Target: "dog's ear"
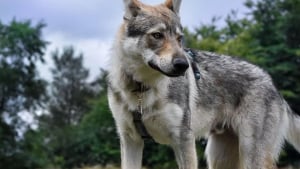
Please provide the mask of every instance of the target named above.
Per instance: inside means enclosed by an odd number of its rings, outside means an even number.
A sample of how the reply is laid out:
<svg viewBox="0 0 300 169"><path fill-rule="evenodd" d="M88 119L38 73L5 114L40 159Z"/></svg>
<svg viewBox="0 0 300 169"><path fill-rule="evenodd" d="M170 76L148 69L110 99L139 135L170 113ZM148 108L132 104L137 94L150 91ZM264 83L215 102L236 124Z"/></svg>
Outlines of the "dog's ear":
<svg viewBox="0 0 300 169"><path fill-rule="evenodd" d="M175 13L178 15L179 15L180 6L181 4L181 0L166 0L165 3L165 5Z"/></svg>
<svg viewBox="0 0 300 169"><path fill-rule="evenodd" d="M127 19L131 19L132 17L136 17L141 9L141 3L137 0L123 0L125 5L125 13L124 18Z"/></svg>

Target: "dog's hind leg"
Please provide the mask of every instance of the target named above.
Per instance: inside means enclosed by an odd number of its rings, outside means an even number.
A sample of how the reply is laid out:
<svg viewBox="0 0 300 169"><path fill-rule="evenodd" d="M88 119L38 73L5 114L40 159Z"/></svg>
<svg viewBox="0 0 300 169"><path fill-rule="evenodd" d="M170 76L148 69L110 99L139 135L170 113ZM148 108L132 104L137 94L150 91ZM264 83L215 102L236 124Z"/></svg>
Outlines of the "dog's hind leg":
<svg viewBox="0 0 300 169"><path fill-rule="evenodd" d="M284 106L282 101L274 99L262 105L252 105L250 110L244 112L241 116L241 122L237 130L239 138L240 161L243 165L243 169L277 169L275 162L278 158L280 151L282 145L284 141L284 137L287 129L288 123L288 118L287 113L284 113Z"/></svg>
<svg viewBox="0 0 300 169"><path fill-rule="evenodd" d="M275 115L279 112L273 111L271 112L266 112L264 116L261 120L246 118L243 123L239 128L238 134L239 136L239 144L240 160L243 167L240 168L244 169L276 169L276 164L275 162L278 157L281 145L283 141L282 126L282 118L279 118Z"/></svg>
<svg viewBox="0 0 300 169"><path fill-rule="evenodd" d="M195 138L191 130L188 129L183 132L182 131L181 137L179 137L177 138L172 146L172 147L174 151L177 163L179 167L179 169L197 169L197 156L196 151Z"/></svg>
<svg viewBox="0 0 300 169"><path fill-rule="evenodd" d="M219 134L211 134L209 137L208 142L205 153L206 153L207 160L209 169L240 169L239 166L239 156L238 143L238 139L236 135L230 130L225 130L223 133Z"/></svg>
<svg viewBox="0 0 300 169"><path fill-rule="evenodd" d="M250 137L241 137L239 138L240 142L239 144L240 152L239 157L240 157L242 169L276 169L275 163L275 159L273 156L272 151L273 147L272 143L270 143L266 144L265 140L261 139L262 140L257 140Z"/></svg>

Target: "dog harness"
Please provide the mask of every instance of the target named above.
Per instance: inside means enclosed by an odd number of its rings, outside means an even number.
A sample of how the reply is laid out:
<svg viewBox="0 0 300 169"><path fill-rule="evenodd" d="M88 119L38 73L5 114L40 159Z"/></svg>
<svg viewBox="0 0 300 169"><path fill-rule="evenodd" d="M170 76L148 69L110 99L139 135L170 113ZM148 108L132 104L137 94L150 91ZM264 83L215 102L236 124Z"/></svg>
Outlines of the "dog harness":
<svg viewBox="0 0 300 169"><path fill-rule="evenodd" d="M132 91L133 92L137 94L138 98L138 110L132 111L133 121L135 127L137 131L143 140L148 140L153 141L153 139L151 135L148 132L142 120L143 109L142 106L142 99L143 95L146 91L150 90L150 88L145 86L140 82L136 82L136 84L137 88ZM191 49L185 48L187 49L184 49L187 54L188 54L191 61L191 66L196 80L199 80L201 76L200 77L200 72L197 66L196 61L197 63L196 58L197 54Z"/></svg>
<svg viewBox="0 0 300 169"><path fill-rule="evenodd" d="M196 63L197 63L196 57L197 55L192 49L186 48L183 50L187 53L191 60L191 64L194 75L196 80L199 80L201 78L199 69L198 68Z"/></svg>
<svg viewBox="0 0 300 169"><path fill-rule="evenodd" d="M136 93L138 97L138 110L132 111L132 113L134 125L137 131L143 140L153 140L153 139L146 129L142 120L142 112L143 114L142 101L143 93L151 89L147 87L146 87L141 83L140 82L136 82L137 88L138 89L134 89L132 92Z"/></svg>

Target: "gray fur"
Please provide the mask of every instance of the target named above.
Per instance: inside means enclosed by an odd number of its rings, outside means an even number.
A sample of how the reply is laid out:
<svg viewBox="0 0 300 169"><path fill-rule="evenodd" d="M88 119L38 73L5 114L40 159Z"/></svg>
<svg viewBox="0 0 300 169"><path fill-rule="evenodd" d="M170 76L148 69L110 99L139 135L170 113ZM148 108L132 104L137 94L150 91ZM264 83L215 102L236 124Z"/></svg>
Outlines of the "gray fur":
<svg viewBox="0 0 300 169"><path fill-rule="evenodd" d="M180 77L178 78L170 79L175 81L173 82L171 82L168 88L169 93L168 94L168 99L174 103L180 105L181 108L185 111L189 110L188 109L188 105L186 103L190 102L189 101L189 88L188 79L185 77Z"/></svg>
<svg viewBox="0 0 300 169"><path fill-rule="evenodd" d="M300 151L300 118L292 113L288 105L273 85L272 79L266 72L254 65L242 60L233 57L202 51L195 51L196 55L194 59L201 75L199 80L195 79L191 65L184 74L174 74L176 68L172 63L173 58L179 56L186 59L190 65L193 61L184 51L181 43L177 38L181 36L182 30L178 16L164 5L154 7L144 6L134 17L126 18L113 47L111 58L111 65L109 69L109 87L108 91L109 105L116 123L120 138L121 146L122 169L140 169L144 143L134 125L131 111L141 109L143 122L148 132L156 142L169 145L173 148L178 165L180 169L197 169L197 160L195 144L195 138L208 137L208 145L206 149L206 153L209 169L275 169L275 161L278 157L284 139L290 141L296 149ZM157 39L152 36L152 32L158 32L164 36ZM125 0L126 4L132 2L143 6L140 2ZM138 89L141 83L147 90Z"/></svg>

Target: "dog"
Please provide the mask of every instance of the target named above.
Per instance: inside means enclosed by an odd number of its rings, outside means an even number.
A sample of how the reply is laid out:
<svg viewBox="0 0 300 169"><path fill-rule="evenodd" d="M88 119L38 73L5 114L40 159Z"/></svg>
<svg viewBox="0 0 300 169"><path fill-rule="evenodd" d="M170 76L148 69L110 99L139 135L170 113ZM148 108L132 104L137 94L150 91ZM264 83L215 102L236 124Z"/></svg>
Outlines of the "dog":
<svg viewBox="0 0 300 169"><path fill-rule="evenodd" d="M205 136L208 140L205 152L209 169L276 169L275 162L279 155L284 139L288 140L300 152L300 117L293 112L274 86L271 77L264 71L258 67L245 61L228 56L204 51L199 51L183 48L183 30L180 20L179 12L181 0L167 0L159 5L153 6L147 5L137 0L124 0L125 8L124 20L116 36L111 52L108 79L109 86L108 91L109 106L112 112L120 139L121 151L121 163L122 169L141 169L142 163L142 155L144 144L144 137L150 135L157 143L169 145L174 151L179 169L198 169L195 140Z"/></svg>

